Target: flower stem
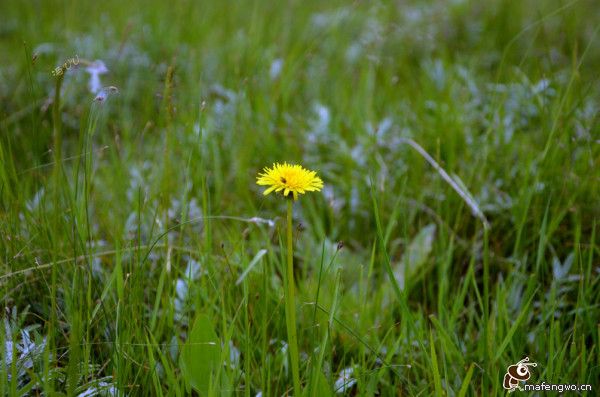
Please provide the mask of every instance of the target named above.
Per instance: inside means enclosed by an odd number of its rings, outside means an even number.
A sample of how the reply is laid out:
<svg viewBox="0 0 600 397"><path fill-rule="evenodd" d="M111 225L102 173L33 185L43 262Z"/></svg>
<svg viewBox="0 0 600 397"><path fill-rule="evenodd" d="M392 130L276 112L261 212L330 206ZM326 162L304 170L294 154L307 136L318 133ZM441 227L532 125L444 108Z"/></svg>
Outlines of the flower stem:
<svg viewBox="0 0 600 397"><path fill-rule="evenodd" d="M300 385L299 362L298 348L297 341L295 301L295 289L293 265L293 247L292 212L293 199L287 200L287 261L286 284L288 289L286 299L286 319L288 338L288 344L292 371L294 390L294 395L300 395L301 391Z"/></svg>
<svg viewBox="0 0 600 397"><path fill-rule="evenodd" d="M56 173L57 183L60 176L62 161L62 121L60 111L61 90L64 77L64 72L57 76L55 88L55 94L52 112L53 124L53 136L54 144L53 148L54 160L54 168ZM58 189L58 184L56 188Z"/></svg>

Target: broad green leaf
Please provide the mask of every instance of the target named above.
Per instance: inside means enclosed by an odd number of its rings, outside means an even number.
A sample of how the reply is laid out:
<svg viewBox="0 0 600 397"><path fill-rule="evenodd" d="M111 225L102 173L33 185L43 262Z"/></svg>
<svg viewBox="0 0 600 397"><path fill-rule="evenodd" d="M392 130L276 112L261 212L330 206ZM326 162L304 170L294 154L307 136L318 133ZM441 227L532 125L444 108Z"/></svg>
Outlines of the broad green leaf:
<svg viewBox="0 0 600 397"><path fill-rule="evenodd" d="M317 392L317 395L321 397L329 397L333 395L332 392L331 387L322 372L319 371L316 377L316 381L314 385L315 388Z"/></svg>
<svg viewBox="0 0 600 397"><path fill-rule="evenodd" d="M192 387L202 395L207 395L209 390L209 385L212 390L218 389L215 385L221 357L221 343L215 332L211 320L204 314L199 314L196 318L190 331L187 340L183 345L181 351L181 365L183 375Z"/></svg>
<svg viewBox="0 0 600 397"><path fill-rule="evenodd" d="M325 397L329 397L333 396L332 389L329 383L326 378L320 370L313 370L311 377L310 387L307 387L302 394L305 397L314 396Z"/></svg>

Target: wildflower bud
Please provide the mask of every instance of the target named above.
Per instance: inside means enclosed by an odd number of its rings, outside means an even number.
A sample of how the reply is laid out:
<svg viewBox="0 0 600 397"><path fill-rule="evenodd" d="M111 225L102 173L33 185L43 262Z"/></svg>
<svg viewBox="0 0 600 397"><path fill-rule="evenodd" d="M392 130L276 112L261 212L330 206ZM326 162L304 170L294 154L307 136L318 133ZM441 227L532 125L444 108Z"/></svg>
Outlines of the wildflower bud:
<svg viewBox="0 0 600 397"><path fill-rule="evenodd" d="M109 95L118 93L119 91L116 87L112 86L108 86L101 89L98 93L94 99L94 101L98 102L102 102L106 100L107 99Z"/></svg>

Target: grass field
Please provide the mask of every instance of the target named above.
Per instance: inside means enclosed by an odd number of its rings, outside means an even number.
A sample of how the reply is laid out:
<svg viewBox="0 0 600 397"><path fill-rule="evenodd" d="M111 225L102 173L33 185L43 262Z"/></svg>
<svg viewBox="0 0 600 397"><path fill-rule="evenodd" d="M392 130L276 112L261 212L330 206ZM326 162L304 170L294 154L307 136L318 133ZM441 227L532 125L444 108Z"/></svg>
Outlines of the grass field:
<svg viewBox="0 0 600 397"><path fill-rule="evenodd" d="M504 396L503 379L508 367L529 356L531 383L590 384L594 391L574 394L593 396L600 388L600 9L594 0L315 1L0 1L0 292L2 308L0 394L11 396L355 395L362 396ZM322 191L308 193L293 204L295 299L286 289L286 201L275 194L264 196L255 179L264 167L286 161L317 171L325 185ZM286 320L288 304L296 310L298 357L291 356ZM298 364L301 390L294 386L292 369Z"/></svg>

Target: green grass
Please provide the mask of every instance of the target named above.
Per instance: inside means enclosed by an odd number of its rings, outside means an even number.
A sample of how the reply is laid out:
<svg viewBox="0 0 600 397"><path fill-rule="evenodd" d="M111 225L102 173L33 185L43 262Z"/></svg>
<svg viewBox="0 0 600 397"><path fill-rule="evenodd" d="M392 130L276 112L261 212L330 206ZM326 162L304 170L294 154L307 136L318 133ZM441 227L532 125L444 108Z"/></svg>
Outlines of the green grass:
<svg viewBox="0 0 600 397"><path fill-rule="evenodd" d="M599 126L600 10L592 0L341 2L301 1L147 2L0 1L0 285L2 313L0 395L75 395L87 391L131 395L182 396L207 387L200 395L327 396L340 392L342 371L354 380L345 395L426 396L506 395L501 385L507 367L528 356L535 363L530 382L591 384L597 394L600 376L600 130ZM293 389L287 345L284 292L285 256L285 200L263 195L254 181L259 170L277 161L297 162L317 171L326 184L324 192L308 194L294 205L296 308L302 392ZM82 60L102 59L110 71L100 79L120 92L94 102L84 67L70 69L60 85L51 71L76 54Z"/></svg>

